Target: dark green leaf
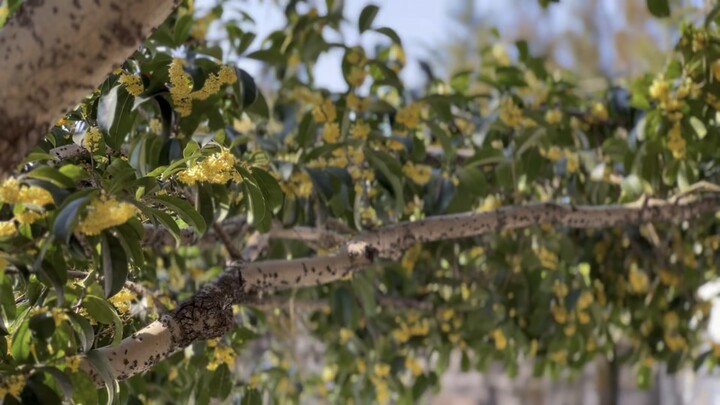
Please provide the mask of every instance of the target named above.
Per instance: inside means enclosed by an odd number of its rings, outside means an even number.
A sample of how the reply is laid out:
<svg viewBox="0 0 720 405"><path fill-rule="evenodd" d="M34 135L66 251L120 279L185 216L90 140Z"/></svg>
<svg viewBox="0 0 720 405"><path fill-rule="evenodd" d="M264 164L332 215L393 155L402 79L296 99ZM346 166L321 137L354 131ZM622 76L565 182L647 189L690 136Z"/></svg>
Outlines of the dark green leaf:
<svg viewBox="0 0 720 405"><path fill-rule="evenodd" d="M670 17L670 11L669 0L646 0L647 6L649 10L654 16L659 17Z"/></svg>
<svg viewBox="0 0 720 405"><path fill-rule="evenodd" d="M102 298L89 294L84 298L83 305L90 316L94 318L98 322L110 325L114 325L114 330L113 345L117 345L122 340L123 332L123 324L116 310L109 302Z"/></svg>
<svg viewBox="0 0 720 405"><path fill-rule="evenodd" d="M107 232L103 232L101 239L101 246L104 292L106 297L111 297L120 291L123 287L127 279L128 271L128 262L126 253L118 239Z"/></svg>
<svg viewBox="0 0 720 405"><path fill-rule="evenodd" d="M186 223L194 228L198 236L202 236L207 230L207 224L205 220L191 204L184 200L176 197L162 195L160 196L153 196L152 199L159 202L179 215Z"/></svg>
<svg viewBox="0 0 720 405"><path fill-rule="evenodd" d="M371 28L373 22L379 10L377 6L371 4L367 6L362 10L358 20L358 24L359 32L362 33L367 30Z"/></svg>

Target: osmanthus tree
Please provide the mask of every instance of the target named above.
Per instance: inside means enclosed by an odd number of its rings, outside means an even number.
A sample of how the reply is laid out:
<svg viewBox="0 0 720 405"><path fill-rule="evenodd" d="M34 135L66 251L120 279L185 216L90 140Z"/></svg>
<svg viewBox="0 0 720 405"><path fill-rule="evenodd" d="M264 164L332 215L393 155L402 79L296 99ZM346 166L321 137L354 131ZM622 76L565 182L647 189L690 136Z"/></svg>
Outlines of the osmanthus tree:
<svg viewBox="0 0 720 405"><path fill-rule="evenodd" d="M256 41L252 20L237 3L221 1L203 13L187 1L148 0L3 1L0 36L0 164L5 178L0 187L0 402L57 403L62 399L79 403L196 400L199 404L230 397L245 403L313 400L412 403L437 384L452 351L461 352L463 369L482 369L498 361L512 374L520 361L533 360L537 374L563 375L601 356L636 365L639 384L650 384L654 362L666 362L670 371L687 364L712 367L720 360L720 348L702 340L710 306L695 297L698 286L718 277L720 149L720 40L716 7L703 23L684 25L665 69L634 80L627 88L609 86L603 93L587 93L568 72L548 72L542 59L530 54L526 43L482 50L482 64L477 69L430 81L422 93L407 91L398 74L406 62L401 40L392 29L373 24L378 7L366 6L356 22L344 19L340 3L285 2L286 27L269 35L255 52L246 51ZM341 52L346 92L334 93L314 86L313 65L325 52ZM308 367L284 344L299 324L322 346L321 366ZM261 92L248 74L227 62L240 57L263 61L274 82ZM375 49L330 40L342 27L376 38ZM650 11L661 16L670 12L665 1L649 0ZM226 34L220 44L205 39L208 29Z"/></svg>

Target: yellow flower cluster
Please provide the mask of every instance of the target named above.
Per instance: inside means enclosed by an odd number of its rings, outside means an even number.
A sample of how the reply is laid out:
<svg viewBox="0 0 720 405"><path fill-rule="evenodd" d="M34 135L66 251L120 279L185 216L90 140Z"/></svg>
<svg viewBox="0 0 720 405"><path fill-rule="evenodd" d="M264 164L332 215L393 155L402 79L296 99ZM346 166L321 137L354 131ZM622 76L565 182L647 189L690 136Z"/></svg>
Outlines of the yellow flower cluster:
<svg viewBox="0 0 720 405"><path fill-rule="evenodd" d="M676 274L671 271L667 269L662 269L659 273L659 278L661 283L667 286L675 287L679 285L681 280L678 274Z"/></svg>
<svg viewBox="0 0 720 405"><path fill-rule="evenodd" d="M673 94L670 83L664 79L664 76L660 75L654 79L649 89L649 94L651 98L659 102L659 106L662 111L671 121L676 122L680 121L682 117L681 109L683 105L682 100L689 95L695 97L699 94L700 86L695 86L690 78L686 78Z"/></svg>
<svg viewBox="0 0 720 405"><path fill-rule="evenodd" d="M66 370L72 372L77 372L81 363L82 359L82 357L78 355L73 355L75 356L70 356L66 358L65 367L66 365Z"/></svg>
<svg viewBox="0 0 720 405"><path fill-rule="evenodd" d="M313 119L318 123L322 123L326 122L330 123L334 122L337 118L337 112L335 106L330 98L326 98L320 103L314 107L312 111Z"/></svg>
<svg viewBox="0 0 720 405"><path fill-rule="evenodd" d="M603 103L597 102L593 104L590 113L590 118L592 122L598 122L607 121L609 118L609 114L606 107Z"/></svg>
<svg viewBox="0 0 720 405"><path fill-rule="evenodd" d="M137 212L137 208L132 204L118 201L113 198L100 198L92 201L86 208L87 213L83 219L77 224L77 230L86 235L97 235L105 229L125 223L129 219L135 216Z"/></svg>
<svg viewBox="0 0 720 405"><path fill-rule="evenodd" d="M415 378L423 373L423 368L421 364L415 359L409 356L406 356L404 364L406 369L410 371L410 372Z"/></svg>
<svg viewBox="0 0 720 405"><path fill-rule="evenodd" d="M402 170L403 174L408 177L414 182L419 185L424 185L428 183L431 177L432 173L432 169L430 166L422 164L416 164L408 161L403 165Z"/></svg>
<svg viewBox="0 0 720 405"><path fill-rule="evenodd" d="M0 398L4 398L8 394L9 394L19 399L20 394L25 387L26 379L24 375L11 375L1 378L0 379Z"/></svg>
<svg viewBox="0 0 720 405"><path fill-rule="evenodd" d="M182 59L174 58L169 67L170 92L173 103L177 112L184 117L190 115L192 108L192 101L196 99L199 100L204 100L219 91L221 86L225 84L231 84L237 82L237 77L233 68L224 64L217 73L213 73L207 76L202 88L196 91L192 91L193 84L190 76L183 70L184 62Z"/></svg>
<svg viewBox="0 0 720 405"><path fill-rule="evenodd" d="M178 173L177 178L182 182L189 185L193 185L197 183L203 183L224 184L231 180L235 182L241 182L242 178L235 167L239 160L226 148L222 148L221 151L207 157L205 159Z"/></svg>
<svg viewBox="0 0 720 405"><path fill-rule="evenodd" d="M397 112L396 117L396 122L404 126L409 129L414 129L418 127L420 123L421 104L417 103L411 103L403 108Z"/></svg>
<svg viewBox="0 0 720 405"><path fill-rule="evenodd" d="M686 155L686 142L681 133L681 127L680 122L675 122L672 127L668 132L668 136L666 146L671 152L675 159L683 159Z"/></svg>
<svg viewBox="0 0 720 405"><path fill-rule="evenodd" d="M354 336L354 332L352 330L345 328L341 328L339 332L339 339L341 344L345 344L346 343Z"/></svg>
<svg viewBox="0 0 720 405"><path fill-rule="evenodd" d="M542 267L552 270L557 268L558 262L558 256L554 253L547 249L543 247L538 247L535 252L537 256L541 263Z"/></svg>
<svg viewBox="0 0 720 405"><path fill-rule="evenodd" d="M413 337L420 336L427 336L430 330L430 325L427 319L418 320L416 315L410 315L406 322L400 319L397 319L400 327L392 331L392 335L395 340L400 343L404 343L408 341Z"/></svg>
<svg viewBox="0 0 720 405"><path fill-rule="evenodd" d="M647 292L649 287L649 279L647 275L643 270L639 270L636 263L632 263L629 271L628 278L630 285L631 292L635 294L643 294Z"/></svg>
<svg viewBox="0 0 720 405"><path fill-rule="evenodd" d="M557 124L561 122L562 122L563 116L562 112L558 109L551 109L553 110L548 110L545 115L545 120L550 124Z"/></svg>
<svg viewBox="0 0 720 405"><path fill-rule="evenodd" d="M568 313L564 306L562 305L558 305L553 303L551 306L551 310L554 320L559 324L563 324L567 322L568 318Z"/></svg>
<svg viewBox="0 0 720 405"><path fill-rule="evenodd" d="M8 237L13 235L17 231L17 227L13 221L0 221L0 237Z"/></svg>
<svg viewBox="0 0 720 405"><path fill-rule="evenodd" d="M567 296L569 291L568 285L565 283L559 280L555 280L552 287L552 290L554 294L557 298L561 299Z"/></svg>
<svg viewBox="0 0 720 405"><path fill-rule="evenodd" d="M279 184L284 193L289 196L294 196L302 198L308 198L312 193L313 187L311 179L307 172L300 170L299 171L295 171L287 182L283 181L279 182Z"/></svg>
<svg viewBox="0 0 720 405"><path fill-rule="evenodd" d="M511 63L510 57L504 45L500 44L495 44L492 48L491 53L494 59L499 65L504 66L509 66Z"/></svg>
<svg viewBox="0 0 720 405"><path fill-rule="evenodd" d="M18 204L42 206L53 203L52 195L46 190L42 188L34 186L21 186L17 179L13 178L8 178L0 187L0 202L11 204Z"/></svg>
<svg viewBox="0 0 720 405"><path fill-rule="evenodd" d="M338 143L340 135L340 131L339 124L334 122L328 122L323 125L322 134L322 138L324 142L329 144Z"/></svg>
<svg viewBox="0 0 720 405"><path fill-rule="evenodd" d="M83 137L82 142L82 146L90 152L93 153L98 152L100 147L100 140L102 139L102 135L99 128L94 126L89 128Z"/></svg>
<svg viewBox="0 0 720 405"><path fill-rule="evenodd" d="M117 308L118 313L123 314L127 313L130 308L130 303L137 298L136 294L124 287L118 292L118 293L108 299L109 302Z"/></svg>
<svg viewBox="0 0 720 405"><path fill-rule="evenodd" d="M347 108L360 112L366 111L369 107L371 101L370 97L359 98L353 93L349 93L346 98L346 104Z"/></svg>
<svg viewBox="0 0 720 405"><path fill-rule="evenodd" d="M515 103L513 99L509 97L502 99L500 104L499 119L506 125L511 128L516 128L521 126L523 122L523 112L521 108L517 105Z"/></svg>
<svg viewBox="0 0 720 405"><path fill-rule="evenodd" d="M223 363L227 365L230 370L234 369L236 354L232 347L226 346L217 346L214 351L214 355L212 359L207 366L207 369L212 371L217 369Z"/></svg>
<svg viewBox="0 0 720 405"><path fill-rule="evenodd" d="M350 71L348 77L348 81L351 86L357 87L361 86L364 82L368 74L363 65L361 66L355 65L350 68Z"/></svg>
<svg viewBox="0 0 720 405"><path fill-rule="evenodd" d="M122 73L118 79L118 82L124 86L129 94L133 96L139 96L144 90L144 85L142 79L139 75L135 74Z"/></svg>
<svg viewBox="0 0 720 405"><path fill-rule="evenodd" d="M366 140L370 132L370 128L369 125L361 121L359 121L352 126L350 130L350 136L355 139Z"/></svg>
<svg viewBox="0 0 720 405"><path fill-rule="evenodd" d="M501 351L505 349L507 346L507 339L504 334L502 330L499 328L495 328L491 333L496 349Z"/></svg>

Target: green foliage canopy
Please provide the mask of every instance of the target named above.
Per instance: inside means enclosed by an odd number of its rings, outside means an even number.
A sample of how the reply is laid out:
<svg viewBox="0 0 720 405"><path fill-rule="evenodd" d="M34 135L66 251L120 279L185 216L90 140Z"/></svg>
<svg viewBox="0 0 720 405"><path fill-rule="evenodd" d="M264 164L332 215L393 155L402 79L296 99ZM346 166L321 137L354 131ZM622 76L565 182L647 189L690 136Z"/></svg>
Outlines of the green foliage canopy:
<svg viewBox="0 0 720 405"><path fill-rule="evenodd" d="M108 375L101 391L80 365L84 360L101 372L107 368L92 349L118 343L217 277L237 245L217 242L228 235L251 246L258 233L270 233L263 257L286 259L329 254L336 241L273 237L277 229L329 229L341 235L434 216L543 201L599 206L627 203L648 196L667 199L703 181L719 184L720 38L715 10L701 25L685 24L665 70L635 79L628 88L609 86L602 94L587 93L568 72L548 72L542 58L531 55L525 42L516 43L516 59L500 46L481 50L483 63L475 69L428 82L421 94L411 94L398 75L406 63L401 38L390 28L373 23L379 8L368 5L356 21L344 20L341 7L329 0L324 12L293 0L286 5L287 27L269 34L258 51L246 52L255 39L250 15L224 19L230 5L224 1L202 16L186 1L121 68L111 74L82 104L56 123L15 174L0 186L0 363L0 396L6 403L29 402L57 403L64 396L78 402L196 399L200 404L233 396L247 403L324 398L336 401L412 403L437 384L453 350L461 351L463 369L486 369L493 360L502 363L511 375L524 359L533 359L537 375L576 370L600 355L636 365L639 384L649 385L653 362L665 362L672 371L688 363L713 366L720 358L720 347L705 345L701 333L710 306L695 297L698 286L717 277L720 242L718 216L680 225L653 223L607 229L577 230L543 225L461 240L419 244L399 254L397 262L382 261L342 282L275 295L269 301L234 309L238 326L222 338L195 344L165 359L147 373L118 383ZM315 87L312 68L321 54L340 49L346 92L334 93ZM323 346L322 367L312 368L294 360L289 330L300 324ZM382 37L374 49L327 41L323 32L354 24L361 34ZM226 62L240 56L262 61L275 79L270 90L260 90L251 76ZM229 52L205 39L209 26L226 32ZM647 1L652 13L666 15L667 2Z"/></svg>

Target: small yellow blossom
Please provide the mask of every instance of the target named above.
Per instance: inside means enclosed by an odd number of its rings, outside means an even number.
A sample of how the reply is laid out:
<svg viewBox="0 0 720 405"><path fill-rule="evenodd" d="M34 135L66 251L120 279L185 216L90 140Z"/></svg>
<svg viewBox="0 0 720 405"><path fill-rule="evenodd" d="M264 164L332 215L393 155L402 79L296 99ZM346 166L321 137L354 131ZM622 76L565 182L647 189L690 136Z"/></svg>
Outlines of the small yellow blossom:
<svg viewBox="0 0 720 405"><path fill-rule="evenodd" d="M174 381L178 376L179 375L178 370L176 367L172 367L169 372L168 375L168 380L170 381Z"/></svg>
<svg viewBox="0 0 720 405"><path fill-rule="evenodd" d="M567 357L567 353L564 351L557 351L559 352L554 352L548 355L549 359L554 362L560 364L564 364L566 361Z"/></svg>
<svg viewBox="0 0 720 405"><path fill-rule="evenodd" d="M558 109L551 109L553 110L548 110L545 115L545 120L550 124L557 124L561 122L563 117L562 111Z"/></svg>
<svg viewBox="0 0 720 405"><path fill-rule="evenodd" d="M713 76L714 77L716 81L720 81L720 60L716 61L711 64L711 69Z"/></svg>
<svg viewBox="0 0 720 405"><path fill-rule="evenodd" d="M498 328L495 328L491 333L491 334L493 338L496 349L501 351L505 349L507 346L507 339L504 334L502 330Z"/></svg>
<svg viewBox="0 0 720 405"><path fill-rule="evenodd" d="M374 374L379 378L384 378L388 376L390 371L390 366L387 364L381 363L379 363L374 365Z"/></svg>
<svg viewBox="0 0 720 405"><path fill-rule="evenodd" d="M649 89L649 93L650 97L656 100L661 101L665 101L668 99L670 92L670 88L669 84L662 75L655 78Z"/></svg>
<svg viewBox="0 0 720 405"><path fill-rule="evenodd" d="M647 292L649 287L649 279L646 273L638 269L636 264L634 262L630 268L628 277L631 289L632 292L636 294L642 294Z"/></svg>
<svg viewBox="0 0 720 405"><path fill-rule="evenodd" d="M354 334L352 330L345 328L341 328L339 332L340 341L341 345L346 343L352 338Z"/></svg>
<svg viewBox="0 0 720 405"><path fill-rule="evenodd" d="M357 365L358 372L362 374L366 372L367 368L366 369L366 364L365 360L361 358L361 359L358 360Z"/></svg>
<svg viewBox="0 0 720 405"><path fill-rule="evenodd" d="M17 222L21 224L32 224L46 216L45 212L39 212L31 210L26 209L15 213L14 217Z"/></svg>
<svg viewBox="0 0 720 405"><path fill-rule="evenodd" d="M337 112L335 106L330 98L327 98L322 101L322 103L314 107L312 111L313 119L318 123L330 122L334 122L337 118Z"/></svg>
<svg viewBox="0 0 720 405"><path fill-rule="evenodd" d="M582 311L586 309L593 303L594 299L593 295L590 291L584 290L580 295L577 301L576 305L577 309Z"/></svg>
<svg viewBox="0 0 720 405"><path fill-rule="evenodd" d="M122 73L118 79L118 82L123 85L124 85L128 93L133 96L139 96L144 90L144 85L142 79L139 75L135 74Z"/></svg>
<svg viewBox="0 0 720 405"><path fill-rule="evenodd" d="M567 296L569 291L567 284L559 280L555 280L552 287L553 292L557 298L563 298Z"/></svg>
<svg viewBox="0 0 720 405"><path fill-rule="evenodd" d="M552 270L557 268L558 262L558 256L554 253L547 249L543 247L539 247L536 252L536 256L537 256L541 263L542 267Z"/></svg>
<svg viewBox="0 0 720 405"><path fill-rule="evenodd" d="M673 330L677 329L679 327L680 321L679 317L677 313L673 311L670 311L663 315L663 325L666 329Z"/></svg>
<svg viewBox="0 0 720 405"><path fill-rule="evenodd" d="M420 123L420 105L417 103L412 103L403 108L397 112L396 117L396 122L403 125L409 129L414 129L418 127Z"/></svg>
<svg viewBox="0 0 720 405"><path fill-rule="evenodd" d="M409 356L405 358L405 368L409 370L413 376L417 377L423 373L423 369L419 362L415 359Z"/></svg>
<svg viewBox="0 0 720 405"><path fill-rule="evenodd" d="M0 398L4 398L8 394L9 394L19 399L21 393L25 387L26 379L24 375L9 375L11 376L1 377L0 380Z"/></svg>
<svg viewBox="0 0 720 405"><path fill-rule="evenodd" d="M687 346L687 341L680 335L676 332L665 332L663 338L664 342L671 351L679 351L684 350Z"/></svg>
<svg viewBox="0 0 720 405"><path fill-rule="evenodd" d="M339 142L340 132L339 123L332 123L327 123L323 125L322 134L322 138L326 143L331 144Z"/></svg>
<svg viewBox="0 0 720 405"><path fill-rule="evenodd" d="M591 112L591 118L597 121L608 121L609 115L605 105L597 101L592 107Z"/></svg>
<svg viewBox="0 0 720 405"><path fill-rule="evenodd" d="M0 221L0 237L8 237L13 235L17 231L17 227L13 221Z"/></svg>
<svg viewBox="0 0 720 405"><path fill-rule="evenodd" d="M679 122L675 122L670 130L669 129L666 145L667 149L671 151L674 158L677 159L683 159L686 155L686 143L685 139L681 136L681 126Z"/></svg>
<svg viewBox="0 0 720 405"><path fill-rule="evenodd" d="M217 346L214 351L214 355L212 360L208 363L207 368L208 370L213 371L217 369L221 364L226 364L231 371L235 364L236 354L232 347L226 346Z"/></svg>
<svg viewBox="0 0 720 405"><path fill-rule="evenodd" d="M82 146L89 151L93 153L99 151L100 147L100 140L102 139L102 135L98 127L90 127L87 131L83 137L82 142Z"/></svg>
<svg viewBox="0 0 720 405"><path fill-rule="evenodd" d="M108 301L116 307L118 311L118 313L123 314L128 312L130 308L130 302L136 299L137 295L126 288L122 288L118 293L108 299Z"/></svg>
<svg viewBox="0 0 720 405"><path fill-rule="evenodd" d="M67 370L71 372L77 372L79 368L82 358L82 357L78 355L74 355L74 356L67 357L65 365Z"/></svg>
<svg viewBox="0 0 720 405"><path fill-rule="evenodd" d="M585 325L589 323L590 323L591 319L590 315L588 312L582 311L577 313L578 320L580 324Z"/></svg>
<svg viewBox="0 0 720 405"><path fill-rule="evenodd" d="M566 309L561 305L557 305L553 304L551 308L551 310L553 317L558 324L563 324L567 322L568 314Z"/></svg>
<svg viewBox="0 0 720 405"><path fill-rule="evenodd" d="M502 122L506 125L511 128L515 128L520 127L523 123L523 112L521 108L517 105L511 97L507 97L502 100L500 104L500 108L499 117Z"/></svg>
<svg viewBox="0 0 720 405"><path fill-rule="evenodd" d="M0 202L12 204L20 204L42 206L52 203L54 201L52 195L46 190L42 188L34 186L21 186L17 179L13 178L8 178L0 187Z"/></svg>
<svg viewBox="0 0 720 405"><path fill-rule="evenodd" d="M129 219L135 216L137 212L137 208L132 204L118 201L113 198L100 198L92 201L86 208L86 216L77 224L77 230L86 235L98 235L102 230L125 223Z"/></svg>
<svg viewBox="0 0 720 405"><path fill-rule="evenodd" d="M667 269L662 269L659 273L659 278L661 283L665 285L674 287L678 286L680 282L680 278L678 275Z"/></svg>
<svg viewBox="0 0 720 405"><path fill-rule="evenodd" d="M355 139L359 139L363 140L367 138L368 134L370 133L370 129L369 125L363 122L358 122L351 127L350 133L351 137Z"/></svg>
<svg viewBox="0 0 720 405"><path fill-rule="evenodd" d="M193 99L204 100L219 91L222 85L235 83L237 79L234 68L226 65L221 66L220 70L216 73L209 74L204 83L202 88L196 91L192 91L193 86L191 77L183 70L184 62L182 59L174 58L169 67L170 95L176 110L181 116L185 117L190 115L192 108Z"/></svg>
<svg viewBox="0 0 720 405"><path fill-rule="evenodd" d="M239 182L243 180L235 167L239 160L226 148L222 148L221 151L214 154L195 164L178 174L178 180L186 184L191 185L198 183L224 184L230 181Z"/></svg>
<svg viewBox="0 0 720 405"><path fill-rule="evenodd" d="M422 164L415 164L412 162L407 162L403 165L402 170L403 174L410 178L414 182L419 185L424 185L428 183L431 177L432 173L432 169L430 166Z"/></svg>
<svg viewBox="0 0 720 405"><path fill-rule="evenodd" d="M504 66L509 66L511 62L509 55L504 45L500 44L495 44L493 47L491 52L493 57L499 65Z"/></svg>
<svg viewBox="0 0 720 405"><path fill-rule="evenodd" d="M366 111L369 107L371 99L368 97L361 98L357 96L353 93L350 93L346 98L346 104L347 108L360 112Z"/></svg>
<svg viewBox="0 0 720 405"><path fill-rule="evenodd" d="M566 163L566 168L568 173L574 173L578 171L579 167L579 159L577 154L573 153L566 149L565 151Z"/></svg>
<svg viewBox="0 0 720 405"><path fill-rule="evenodd" d="M364 82L368 74L364 68L359 66L353 66L350 68L350 72L348 76L348 81L350 85L357 87L361 86Z"/></svg>

